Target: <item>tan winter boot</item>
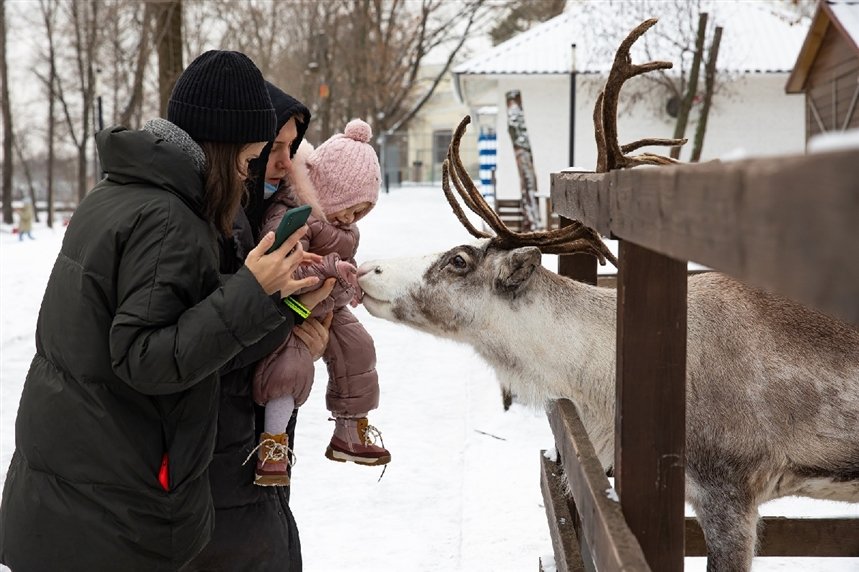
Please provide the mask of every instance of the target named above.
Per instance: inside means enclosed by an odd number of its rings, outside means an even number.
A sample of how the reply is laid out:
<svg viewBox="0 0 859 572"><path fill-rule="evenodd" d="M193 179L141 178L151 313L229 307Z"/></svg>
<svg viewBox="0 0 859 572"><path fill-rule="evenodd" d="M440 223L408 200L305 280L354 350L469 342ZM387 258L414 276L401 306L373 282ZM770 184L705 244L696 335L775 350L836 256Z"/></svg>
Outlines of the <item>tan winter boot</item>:
<svg viewBox="0 0 859 572"><path fill-rule="evenodd" d="M254 452L257 452L257 459L254 484L261 486L289 486L290 481L287 469L293 462L288 444L288 437L285 433L271 434L263 432L260 437L260 442L245 462L250 459Z"/></svg>
<svg viewBox="0 0 859 572"><path fill-rule="evenodd" d="M391 459L390 453L384 446L380 431L369 423L366 417L352 419L352 418L335 418L335 430L325 455L330 460L341 462L351 461L358 464L374 466L388 464ZM374 444L377 437L381 446Z"/></svg>

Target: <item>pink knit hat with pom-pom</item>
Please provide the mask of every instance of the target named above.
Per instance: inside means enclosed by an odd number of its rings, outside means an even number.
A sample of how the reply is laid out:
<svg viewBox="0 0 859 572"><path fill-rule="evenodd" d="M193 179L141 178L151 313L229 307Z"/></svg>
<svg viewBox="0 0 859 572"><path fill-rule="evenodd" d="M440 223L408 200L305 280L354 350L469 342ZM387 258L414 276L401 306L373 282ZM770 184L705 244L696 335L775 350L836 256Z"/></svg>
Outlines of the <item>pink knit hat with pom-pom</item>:
<svg viewBox="0 0 859 572"><path fill-rule="evenodd" d="M310 153L307 159L307 167L311 181L316 190L319 202L326 214L330 214L366 201L374 205L377 201L381 180L380 166L375 150L369 143L372 136L372 129L365 121L354 119L347 124L343 134L334 135Z"/></svg>

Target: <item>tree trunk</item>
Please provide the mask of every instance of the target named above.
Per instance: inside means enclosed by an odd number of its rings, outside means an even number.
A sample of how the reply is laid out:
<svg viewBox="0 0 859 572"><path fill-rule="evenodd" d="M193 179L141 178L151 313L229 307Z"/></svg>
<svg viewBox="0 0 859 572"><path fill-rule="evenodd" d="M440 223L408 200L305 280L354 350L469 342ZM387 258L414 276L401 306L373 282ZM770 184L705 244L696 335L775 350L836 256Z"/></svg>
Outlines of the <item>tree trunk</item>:
<svg viewBox="0 0 859 572"><path fill-rule="evenodd" d="M522 105L521 94L517 89L506 93L508 117L508 132L512 141L519 174L522 197L523 226L522 230L526 232L536 230L540 227L540 218L537 195L537 182L530 142L526 127Z"/></svg>
<svg viewBox="0 0 859 572"><path fill-rule="evenodd" d="M167 117L168 102L177 79L183 70L182 51L182 0L158 0L158 10L157 21L158 39L157 43L158 57L160 108L161 117Z"/></svg>
<svg viewBox="0 0 859 572"><path fill-rule="evenodd" d="M49 90L48 132L47 151L46 180L47 224L48 228L53 228L55 212L54 199L54 173L55 151L54 139L55 137L55 113L54 96L55 70L53 60L51 64L50 76L51 86Z"/></svg>
<svg viewBox="0 0 859 572"><path fill-rule="evenodd" d="M83 200L88 190L88 154L87 150L91 128L92 105L94 100L95 78L95 55L97 42L98 26L97 14L98 10L98 3L81 3L73 2L71 6L75 29L75 46L78 70L81 88L81 137L77 140L78 158L78 174L77 178L78 204Z"/></svg>
<svg viewBox="0 0 859 572"><path fill-rule="evenodd" d="M693 148L691 158L691 162L698 162L700 158L703 146L703 142L706 131L708 117L711 105L713 95L716 71L716 64L722 33L722 27L716 27L711 46L709 51L705 74L705 90L704 99L695 135Z"/></svg>
<svg viewBox="0 0 859 572"><path fill-rule="evenodd" d="M56 122L55 101L56 73L56 59L54 45L54 31L53 22L55 5L52 0L47 0L47 3L42 3L42 12L45 25L48 47L49 68L48 85L47 152L46 179L47 221L47 226L53 229L54 215L54 167L55 145L55 126Z"/></svg>
<svg viewBox="0 0 859 572"><path fill-rule="evenodd" d="M118 124L124 126L131 127L131 120L141 107L143 99L143 83L146 66L150 52L149 40L150 30L150 24L154 12L152 2L147 2L144 7L140 40L135 68L133 83L131 89L131 95L127 104L118 118ZM114 113L119 106L114 105Z"/></svg>
<svg viewBox="0 0 859 572"><path fill-rule="evenodd" d="M2 214L3 222L11 225L14 221L12 205L13 165L13 130L10 99L9 94L7 59L7 23L5 10L6 4L4 0L0 4L0 80L2 80L2 89L0 89L0 107L2 107L3 127L3 156L2 197L3 205Z"/></svg>
<svg viewBox="0 0 859 572"><path fill-rule="evenodd" d="M87 146L86 142L78 149L77 164L77 177L78 199L78 205L84 198L88 188L88 172L87 165L88 161L87 154Z"/></svg>
<svg viewBox="0 0 859 572"><path fill-rule="evenodd" d="M700 68L703 57L705 35L708 17L708 13L700 13L699 18L695 48L688 86L682 102L679 109L673 138L680 139L684 137L692 105L696 94ZM681 147L671 147L670 156L675 159L679 159Z"/></svg>

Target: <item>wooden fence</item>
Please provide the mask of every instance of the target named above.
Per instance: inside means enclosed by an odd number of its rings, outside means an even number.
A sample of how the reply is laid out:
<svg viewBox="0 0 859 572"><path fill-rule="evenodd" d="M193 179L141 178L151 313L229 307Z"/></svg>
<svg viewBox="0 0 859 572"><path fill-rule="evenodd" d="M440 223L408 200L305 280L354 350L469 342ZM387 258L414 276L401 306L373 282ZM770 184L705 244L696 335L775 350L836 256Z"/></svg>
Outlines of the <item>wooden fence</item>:
<svg viewBox="0 0 859 572"><path fill-rule="evenodd" d="M707 549L695 519L684 518L686 319L687 260L695 261L757 287L781 294L858 326L859 322L859 150L820 154L614 171L607 173L553 173L551 195L555 211L565 219L575 219L619 241L616 423L614 478L621 502L610 499L610 485L571 401L552 402L547 410L560 460L542 459L541 480L558 571L627 570L682 571L684 556L704 556ZM859 556L859 519L805 519L763 518L760 556ZM559 273L596 284L596 262L591 256L560 256ZM565 472L573 497L567 498L560 489Z"/></svg>

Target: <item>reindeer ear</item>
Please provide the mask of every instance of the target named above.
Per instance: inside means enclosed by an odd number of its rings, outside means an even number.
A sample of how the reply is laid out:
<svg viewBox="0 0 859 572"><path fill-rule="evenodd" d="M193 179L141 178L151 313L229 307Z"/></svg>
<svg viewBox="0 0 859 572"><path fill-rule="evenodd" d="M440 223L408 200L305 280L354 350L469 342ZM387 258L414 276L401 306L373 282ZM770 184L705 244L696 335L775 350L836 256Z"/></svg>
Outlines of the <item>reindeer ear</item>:
<svg viewBox="0 0 859 572"><path fill-rule="evenodd" d="M536 269L541 263L541 251L536 247L524 247L510 251L502 260L497 278L495 282L496 289L509 293L515 293L528 281Z"/></svg>

